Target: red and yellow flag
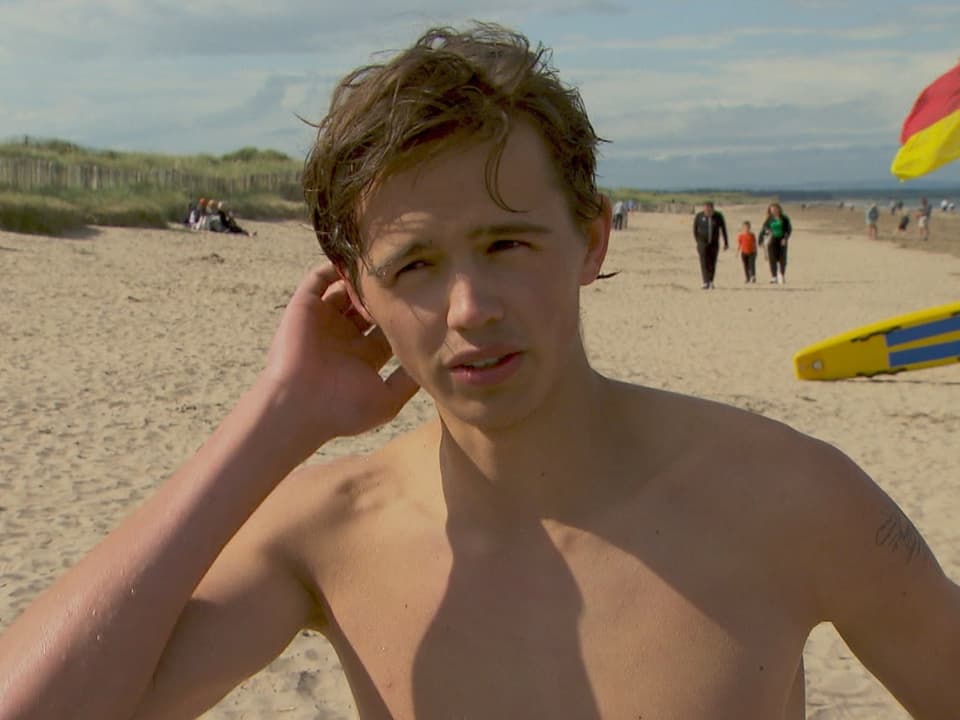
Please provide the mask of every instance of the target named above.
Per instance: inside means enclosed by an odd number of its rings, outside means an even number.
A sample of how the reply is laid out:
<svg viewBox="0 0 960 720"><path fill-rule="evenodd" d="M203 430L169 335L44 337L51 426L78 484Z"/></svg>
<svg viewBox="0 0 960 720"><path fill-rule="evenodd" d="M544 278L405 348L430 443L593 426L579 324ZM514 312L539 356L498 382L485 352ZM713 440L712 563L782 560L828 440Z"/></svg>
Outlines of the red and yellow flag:
<svg viewBox="0 0 960 720"><path fill-rule="evenodd" d="M891 172L902 180L915 178L928 173L947 163L960 158L960 63L936 80L921 92L904 122L901 134L901 147L891 164Z"/></svg>

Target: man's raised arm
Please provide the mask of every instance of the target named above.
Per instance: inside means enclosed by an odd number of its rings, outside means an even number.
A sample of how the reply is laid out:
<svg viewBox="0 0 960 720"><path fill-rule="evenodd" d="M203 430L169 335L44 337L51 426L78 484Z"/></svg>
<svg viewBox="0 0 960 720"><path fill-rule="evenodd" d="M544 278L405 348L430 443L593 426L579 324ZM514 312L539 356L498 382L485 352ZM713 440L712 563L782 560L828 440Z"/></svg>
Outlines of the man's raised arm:
<svg viewBox="0 0 960 720"><path fill-rule="evenodd" d="M279 653L297 630L310 620L312 598L261 542L269 527L237 532L278 483L322 444L336 436L359 434L391 419L417 389L401 368L384 382L378 372L391 355L386 340L354 311L333 267L312 271L299 286L284 313L263 373L200 450L141 506L70 571L34 601L0 638L0 720L61 717L106 719L194 712ZM205 661L193 676L202 687L186 687L167 678L186 676L175 665L199 653ZM163 692L187 695L168 705ZM224 652L210 652L222 640Z"/></svg>

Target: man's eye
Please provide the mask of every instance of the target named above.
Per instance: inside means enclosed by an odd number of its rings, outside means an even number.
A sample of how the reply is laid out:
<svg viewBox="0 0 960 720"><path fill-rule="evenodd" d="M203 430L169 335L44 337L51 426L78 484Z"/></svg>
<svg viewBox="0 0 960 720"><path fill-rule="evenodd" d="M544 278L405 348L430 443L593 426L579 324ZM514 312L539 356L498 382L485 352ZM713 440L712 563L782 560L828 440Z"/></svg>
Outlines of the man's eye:
<svg viewBox="0 0 960 720"><path fill-rule="evenodd" d="M489 248L489 251L494 252L498 252L503 250L507 250L523 246L522 242L515 240L504 239L492 242Z"/></svg>
<svg viewBox="0 0 960 720"><path fill-rule="evenodd" d="M396 273L397 276L426 267L428 263L423 260L414 260L402 266Z"/></svg>

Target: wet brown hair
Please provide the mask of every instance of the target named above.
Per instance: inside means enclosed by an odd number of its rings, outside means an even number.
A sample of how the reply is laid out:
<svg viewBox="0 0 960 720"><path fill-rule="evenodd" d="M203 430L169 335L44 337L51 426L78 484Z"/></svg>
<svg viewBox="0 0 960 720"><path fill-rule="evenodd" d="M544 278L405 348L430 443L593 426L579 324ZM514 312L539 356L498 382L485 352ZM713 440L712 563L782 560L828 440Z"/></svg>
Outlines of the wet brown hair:
<svg viewBox="0 0 960 720"><path fill-rule="evenodd" d="M305 163L303 187L309 213L321 247L330 260L355 281L363 252L359 214L364 197L388 176L458 145L487 141L494 143L485 168L486 187L491 197L500 207L511 210L495 186L500 159L513 124L519 119L529 120L538 130L553 161L561 188L568 196L572 216L581 226L596 218L603 208L595 184L597 146L603 140L594 133L578 91L561 83L548 49L539 45L533 49L525 36L496 25L478 23L463 31L440 27L428 30L411 47L383 63L364 66L348 74L335 89L327 116L317 126L317 138Z"/></svg>

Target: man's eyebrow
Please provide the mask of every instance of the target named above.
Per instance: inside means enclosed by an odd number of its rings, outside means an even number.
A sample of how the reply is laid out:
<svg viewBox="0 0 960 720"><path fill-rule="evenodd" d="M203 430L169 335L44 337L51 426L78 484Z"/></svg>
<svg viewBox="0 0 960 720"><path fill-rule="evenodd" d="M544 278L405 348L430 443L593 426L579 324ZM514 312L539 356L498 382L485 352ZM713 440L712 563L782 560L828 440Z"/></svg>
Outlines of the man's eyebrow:
<svg viewBox="0 0 960 720"><path fill-rule="evenodd" d="M533 223L523 222L515 222L513 223L508 223L480 226L473 229L467 234L471 239L483 236L501 236L523 234L546 234L550 232L549 227Z"/></svg>
<svg viewBox="0 0 960 720"><path fill-rule="evenodd" d="M420 240L416 240L404 245L388 255L380 262L375 264L371 261L368 262L367 268L369 273L374 276L383 279L388 275L391 269L409 257L417 254L431 247L432 243Z"/></svg>
<svg viewBox="0 0 960 720"><path fill-rule="evenodd" d="M500 237L512 235L547 234L551 231L547 226L534 223L522 222L506 223L478 226L470 230L467 234L467 238L474 239L480 237ZM391 269L408 258L431 248L434 243L424 240L413 240L388 255L378 263L368 262L367 268L369 273L375 277L384 278L388 275Z"/></svg>

